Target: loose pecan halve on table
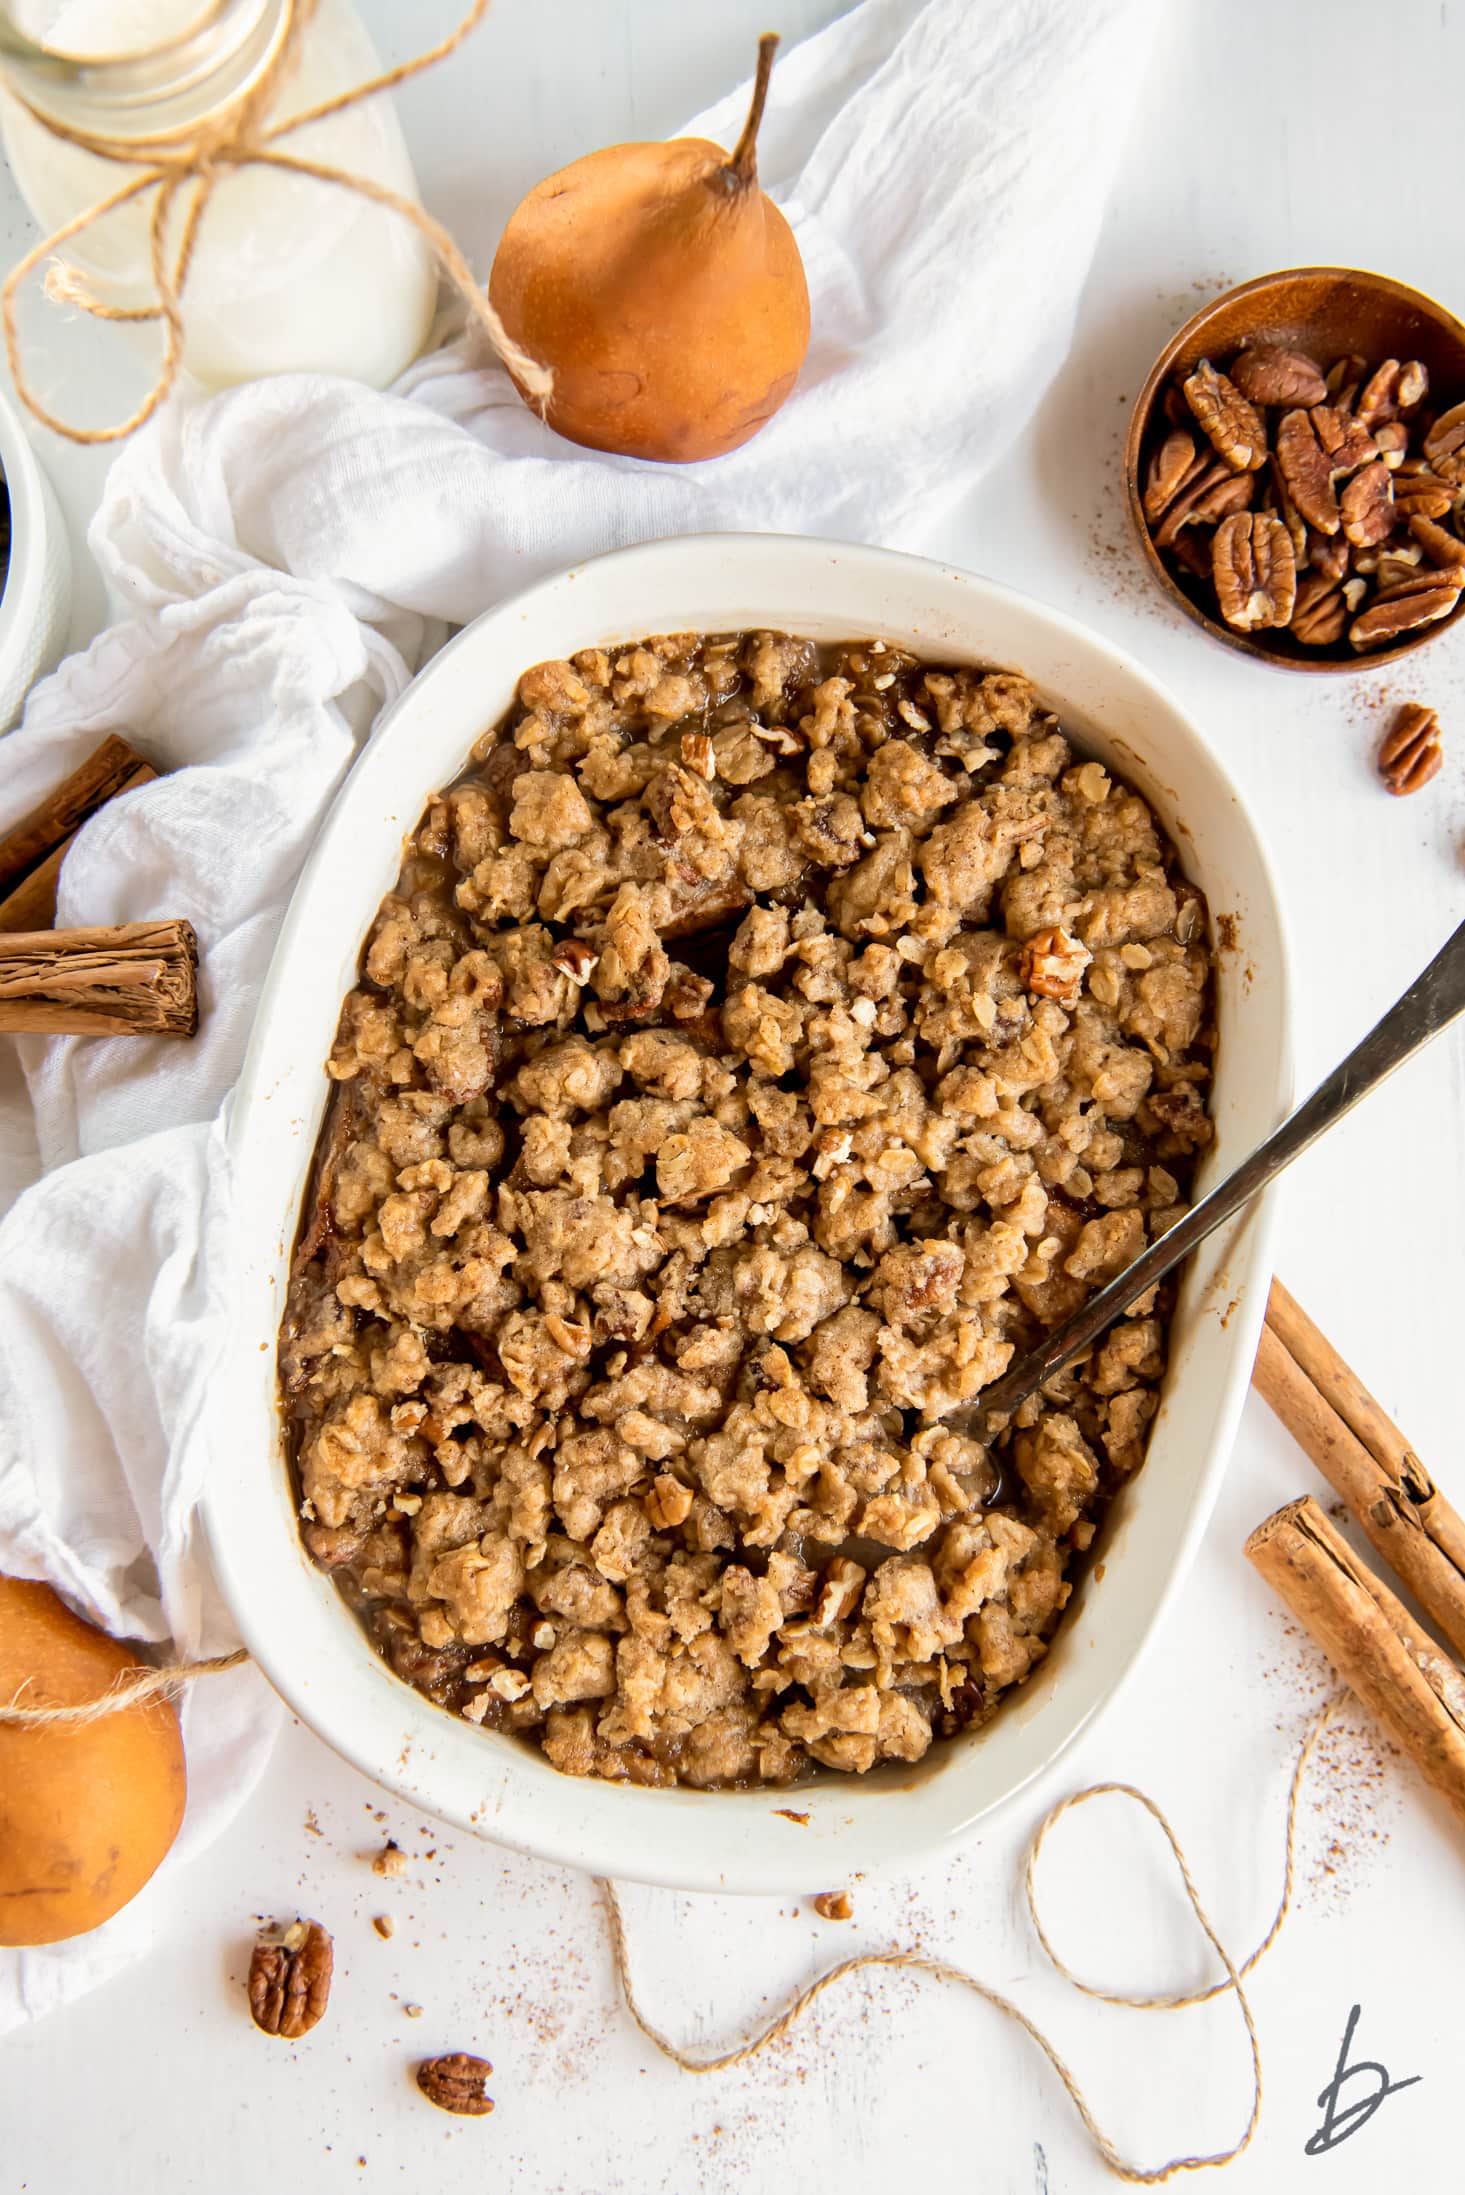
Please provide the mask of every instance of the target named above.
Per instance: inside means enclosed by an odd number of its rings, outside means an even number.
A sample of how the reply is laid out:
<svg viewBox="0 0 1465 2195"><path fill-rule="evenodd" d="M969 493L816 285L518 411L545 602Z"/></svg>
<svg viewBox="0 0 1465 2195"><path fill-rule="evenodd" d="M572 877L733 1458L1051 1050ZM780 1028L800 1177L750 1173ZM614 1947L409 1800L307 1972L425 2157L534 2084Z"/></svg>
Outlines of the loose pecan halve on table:
<svg viewBox="0 0 1465 2195"><path fill-rule="evenodd" d="M485 2116L494 2110L493 2100L486 2094L486 2082L493 2069L489 2062L467 2053L454 2052L426 2060L417 2067L415 2077L418 2088L427 2099L443 2111L462 2116Z"/></svg>
<svg viewBox="0 0 1465 2195"><path fill-rule="evenodd" d="M1443 759L1440 726L1436 711L1422 704L1410 703L1403 706L1383 741L1377 758L1379 771L1389 791L1397 795L1407 795L1420 789L1439 771Z"/></svg>
<svg viewBox="0 0 1465 2195"><path fill-rule="evenodd" d="M287 1926L262 1933L255 1946L247 1980L248 2005L255 2025L266 2033L294 2041L316 2027L326 2010L333 1970L333 1938L314 1920L298 1919Z"/></svg>

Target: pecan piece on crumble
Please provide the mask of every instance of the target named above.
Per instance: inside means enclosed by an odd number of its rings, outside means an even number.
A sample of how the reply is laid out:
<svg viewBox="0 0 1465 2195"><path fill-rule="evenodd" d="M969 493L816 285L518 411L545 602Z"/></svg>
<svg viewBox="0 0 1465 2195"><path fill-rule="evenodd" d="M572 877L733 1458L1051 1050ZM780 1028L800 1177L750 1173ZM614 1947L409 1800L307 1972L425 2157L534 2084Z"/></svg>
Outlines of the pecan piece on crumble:
<svg viewBox="0 0 1465 2195"><path fill-rule="evenodd" d="M582 989L589 983L599 963L600 956L584 940L568 937L557 946L551 956L551 965L569 978L576 987Z"/></svg>
<svg viewBox="0 0 1465 2195"><path fill-rule="evenodd" d="M1249 631L1288 625L1296 602L1296 567L1290 538L1281 520L1263 513L1242 513L1225 520L1217 530L1213 546L1213 571L1219 604L1225 620L1236 630Z"/></svg>
<svg viewBox="0 0 1465 2195"><path fill-rule="evenodd" d="M1024 989L1030 993L1055 999L1067 1005L1076 1004L1081 991L1084 972L1091 963L1092 955L1084 944L1061 927L1053 926L1036 933L1024 944L1021 965L1021 978Z"/></svg>
<svg viewBox="0 0 1465 2195"><path fill-rule="evenodd" d="M1420 789L1437 774L1444 761L1438 712L1422 704L1410 703L1402 707L1380 746L1377 766L1390 793L1405 796Z"/></svg>
<svg viewBox="0 0 1465 2195"><path fill-rule="evenodd" d="M1265 423L1262 415L1226 374L1219 372L1209 360L1203 358L1183 381L1184 394L1197 421L1228 468L1234 472L1253 471L1264 464L1268 453Z"/></svg>
<svg viewBox="0 0 1465 2195"><path fill-rule="evenodd" d="M253 1950L247 1982L248 2005L255 2025L267 2034L293 2041L309 2033L326 2013L333 1968L332 1937L314 1920L298 1919L287 1926L262 1933Z"/></svg>

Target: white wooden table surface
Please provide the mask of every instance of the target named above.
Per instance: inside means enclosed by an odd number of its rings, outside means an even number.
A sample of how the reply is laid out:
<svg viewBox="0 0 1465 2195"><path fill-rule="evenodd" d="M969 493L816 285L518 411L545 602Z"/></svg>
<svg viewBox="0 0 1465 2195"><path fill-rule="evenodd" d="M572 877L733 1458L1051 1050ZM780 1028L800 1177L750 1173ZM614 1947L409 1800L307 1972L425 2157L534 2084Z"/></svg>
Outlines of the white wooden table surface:
<svg viewBox="0 0 1465 2195"><path fill-rule="evenodd" d="M602 1926L586 1880L444 1833L385 1800L299 1728L291 1728L244 1819L180 1879L157 1950L121 1981L0 2048L0 2195L385 2188L633 2195L937 2185L988 2195L1113 2186L1032 2045L972 1999L903 1978L848 1985L794 2041L743 2071L695 2082L654 2057L618 2011ZM1149 590L1125 530L1117 464L1127 401L1164 337L1208 292L1269 268L1324 260L1374 266L1465 305L1458 164L1465 5L1233 0L1223 9L1170 6L1152 52L1134 54L1145 87L1071 351L1036 422L928 545L1073 612L1136 653L1203 723L1253 803L1280 869L1295 952L1299 1072L1314 1080L1417 971L1465 909L1465 640L1457 634L1409 665L1347 680L1301 680L1246 663L1200 637ZM1318 1486L1305 1460L1253 1399L1216 1516L1180 1607L1124 1697L1049 1782L960 1858L900 1885L858 1888L852 1925L828 1925L792 1902L627 1895L637 1959L652 2015L696 2045L736 2035L835 1955L916 1941L1009 1990L1050 2029L1121 2146L1144 2162L1227 2145L1246 2117L1248 2059L1234 2004L1152 2017L1077 2000L1047 1973L1018 1902L1016 1863L1037 1815L1060 1792L1103 1777L1137 1782L1171 1811L1228 1945L1249 1949L1272 1914L1291 1752L1328 1675L1242 1561L1245 1533L1280 1501ZM1239 2191L1452 2184L1465 1954L1465 1852L1444 1811L1361 1722L1350 1717L1300 1807L1299 1907L1253 1987L1267 2079L1262 2131L1226 2180ZM473 47L402 101L426 196L486 267L503 216L531 180L592 144L669 131L743 71L766 14L794 38L839 12L839 1L501 0ZM1448 1491L1465 1506L1456 1373L1465 1296L1465 1033L1456 1031L1300 1165L1286 1192L1280 1266L1290 1285L1404 1425ZM1154 1837L1097 1808L1055 1842L1048 1894L1058 1938L1087 1975L1128 1987L1190 1987L1210 1973ZM254 1913L317 1913L336 1932L337 1980L328 2025L295 2048L263 2041L244 2018L240 1988ZM1414 695L1440 707L1450 752L1445 771L1419 799L1389 801L1371 772L1384 706ZM1408 2086L1328 2155L1305 2155L1352 2006L1362 2007L1352 2051ZM492 2059L498 2110L486 2123L438 2117L410 2087L414 2057L464 2046ZM106 460L45 446L79 537ZM419 10L371 0L365 10L392 56L419 36ZM363 1861L389 1830L413 1857L407 1879L384 1884ZM12 262L31 230L0 176L0 254ZM95 629L100 592L83 580L76 637ZM972 36L1004 3L972 0ZM1363 2073L1342 2092L1344 2108L1376 2085Z"/></svg>

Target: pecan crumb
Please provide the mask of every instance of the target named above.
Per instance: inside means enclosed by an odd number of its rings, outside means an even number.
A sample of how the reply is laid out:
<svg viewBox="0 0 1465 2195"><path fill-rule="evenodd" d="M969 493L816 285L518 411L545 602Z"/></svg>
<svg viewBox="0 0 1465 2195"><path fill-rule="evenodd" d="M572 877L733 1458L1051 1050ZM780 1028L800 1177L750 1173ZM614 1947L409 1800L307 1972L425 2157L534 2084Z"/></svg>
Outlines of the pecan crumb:
<svg viewBox="0 0 1465 2195"><path fill-rule="evenodd" d="M393 1936L395 1925L393 1919L387 1915L378 1915L372 1917L372 1926L376 1933L384 1940L389 1939Z"/></svg>
<svg viewBox="0 0 1465 2195"><path fill-rule="evenodd" d="M1067 1005L1076 1004L1080 995L1084 973L1093 957L1079 940L1060 927L1048 927L1034 934L1024 945L1020 966L1021 982L1030 994L1053 998Z"/></svg>
<svg viewBox="0 0 1465 2195"><path fill-rule="evenodd" d="M813 1900L816 1912L824 1919L834 1921L846 1921L852 1918L853 1908L850 1894L846 1891L818 1893Z"/></svg>
<svg viewBox="0 0 1465 2195"><path fill-rule="evenodd" d="M551 957L551 964L580 989L588 984L598 965L600 956L581 940L571 938L560 942Z"/></svg>
<svg viewBox="0 0 1465 2195"><path fill-rule="evenodd" d="M253 1952L247 1982L249 2008L255 2025L266 2033L294 2041L315 2027L326 2010L333 1968L333 1938L315 1921L299 1919L287 1926L262 1932Z"/></svg>
<svg viewBox="0 0 1465 2195"><path fill-rule="evenodd" d="M1443 761L1441 734L1437 711L1423 704L1408 703L1400 711L1385 737L1378 755L1378 769L1390 793L1404 796L1420 789L1438 773Z"/></svg>
<svg viewBox="0 0 1465 2195"><path fill-rule="evenodd" d="M372 1872L378 1876L393 1879L402 1877L408 1870L408 1857L394 1839L389 1839L381 1850L371 1860Z"/></svg>
<svg viewBox="0 0 1465 2195"><path fill-rule="evenodd" d="M493 2069L487 2061L467 2053L454 2052L426 2060L416 2068L415 2079L421 2093L438 2108L459 2116L483 2116L494 2110L493 2100L486 2094L486 2082Z"/></svg>
<svg viewBox="0 0 1465 2195"><path fill-rule="evenodd" d="M717 776L716 756L712 740L705 732L689 731L682 734L680 742L681 758L686 767L709 781Z"/></svg>

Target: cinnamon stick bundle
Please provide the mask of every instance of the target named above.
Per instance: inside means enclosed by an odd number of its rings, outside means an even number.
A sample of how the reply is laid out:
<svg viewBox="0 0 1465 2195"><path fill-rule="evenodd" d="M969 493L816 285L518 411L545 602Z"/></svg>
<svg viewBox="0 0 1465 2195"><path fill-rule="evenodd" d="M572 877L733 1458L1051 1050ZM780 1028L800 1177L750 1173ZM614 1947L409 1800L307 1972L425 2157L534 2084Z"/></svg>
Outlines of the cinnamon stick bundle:
<svg viewBox="0 0 1465 2195"><path fill-rule="evenodd" d="M1465 1522L1438 1490L1404 1436L1280 1282L1274 1282L1253 1377L1256 1387L1347 1506L1375 1549L1409 1588L1454 1650L1465 1655Z"/></svg>
<svg viewBox="0 0 1465 2195"><path fill-rule="evenodd" d="M197 1027L197 940L191 925L182 919L111 927L0 936L0 1032L52 1034L151 1034L191 1037Z"/></svg>
<svg viewBox="0 0 1465 2195"><path fill-rule="evenodd" d="M1465 1682L1452 1663L1433 1647L1396 1597L1350 1549L1315 1502L1307 1496L1284 1507L1263 1522L1245 1543L1248 1557L1328 1657L1345 1682L1465 1824Z"/></svg>
<svg viewBox="0 0 1465 2195"><path fill-rule="evenodd" d="M112 735L78 768L0 840L0 932L22 932L43 929L54 920L57 882L61 864L78 830L98 809L120 794L152 781L157 774L120 736Z"/></svg>

